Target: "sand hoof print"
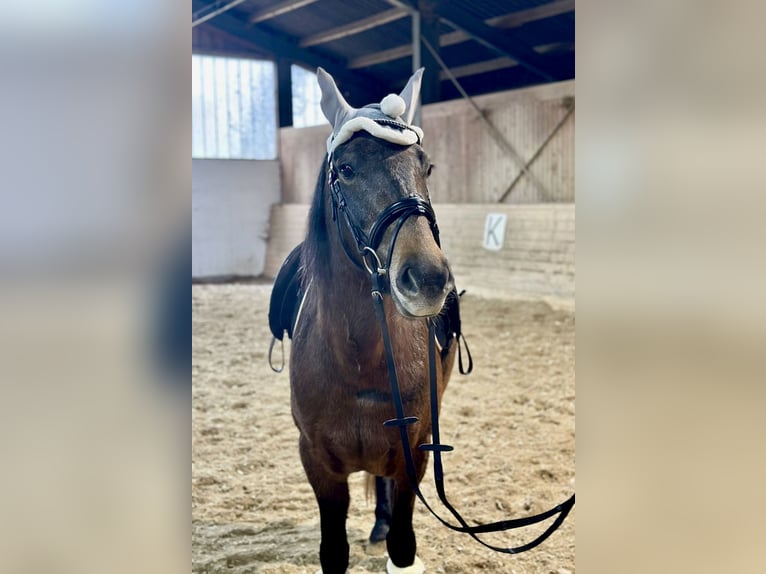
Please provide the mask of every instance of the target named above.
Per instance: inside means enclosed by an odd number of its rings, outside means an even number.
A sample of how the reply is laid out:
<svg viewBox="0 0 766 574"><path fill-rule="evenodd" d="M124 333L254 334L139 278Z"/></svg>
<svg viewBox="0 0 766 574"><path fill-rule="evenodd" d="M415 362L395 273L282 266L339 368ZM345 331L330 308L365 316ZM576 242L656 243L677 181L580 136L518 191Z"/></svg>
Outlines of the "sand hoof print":
<svg viewBox="0 0 766 574"><path fill-rule="evenodd" d="M387 574L422 574L426 571L424 565L420 559L416 555L413 564L402 568L395 566L389 557L386 567Z"/></svg>

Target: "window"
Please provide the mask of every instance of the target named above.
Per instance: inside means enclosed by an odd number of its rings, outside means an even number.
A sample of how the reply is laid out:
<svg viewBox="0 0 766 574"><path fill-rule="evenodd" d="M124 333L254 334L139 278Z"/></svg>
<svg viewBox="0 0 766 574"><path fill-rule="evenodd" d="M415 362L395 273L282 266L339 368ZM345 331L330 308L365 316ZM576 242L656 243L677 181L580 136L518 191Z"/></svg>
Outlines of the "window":
<svg viewBox="0 0 766 574"><path fill-rule="evenodd" d="M275 159L277 155L277 130L275 84L275 68L273 62L245 59L198 55L192 54L192 157L199 158L243 159Z"/></svg>
<svg viewBox="0 0 766 574"><path fill-rule="evenodd" d="M294 127L304 127L318 125L327 123L320 106L321 94L317 81L316 74L294 64L291 68L293 120Z"/></svg>

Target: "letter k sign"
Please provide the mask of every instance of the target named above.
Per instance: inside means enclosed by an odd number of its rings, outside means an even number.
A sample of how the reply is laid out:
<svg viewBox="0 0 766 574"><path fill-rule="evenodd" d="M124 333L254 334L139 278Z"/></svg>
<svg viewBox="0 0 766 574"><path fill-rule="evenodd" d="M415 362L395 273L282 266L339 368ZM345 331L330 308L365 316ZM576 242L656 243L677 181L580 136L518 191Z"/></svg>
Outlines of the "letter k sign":
<svg viewBox="0 0 766 574"><path fill-rule="evenodd" d="M486 218L484 233L484 240L483 247L488 250L494 251L498 251L502 248L504 239L507 219L507 214L489 213Z"/></svg>

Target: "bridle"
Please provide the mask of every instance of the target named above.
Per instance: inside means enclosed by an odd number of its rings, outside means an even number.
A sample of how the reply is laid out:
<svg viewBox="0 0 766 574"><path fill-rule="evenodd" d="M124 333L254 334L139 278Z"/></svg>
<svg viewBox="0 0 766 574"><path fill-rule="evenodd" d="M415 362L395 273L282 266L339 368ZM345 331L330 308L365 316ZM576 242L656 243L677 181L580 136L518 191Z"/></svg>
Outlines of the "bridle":
<svg viewBox="0 0 766 574"><path fill-rule="evenodd" d="M431 402L432 443L419 445L420 450L433 452L435 486L440 500L460 525L449 523L436 513L428 503L419 488L407 427L418 422L418 417L405 415L383 302L383 294L387 292L390 284L389 272L394 245L404 223L410 216L423 216L427 218L436 243L440 246L439 233L435 215L430 203L414 195L398 200L384 209L367 232L355 221L348 208L348 203L340 184L331 152L328 156L328 184L331 191L332 217L336 224L341 245L349 259L358 267L369 272L372 286L371 290L376 316L381 328L387 367L396 417L383 423L387 427L398 427L404 455L408 479L415 494L430 512L444 525L453 530L467 534L486 547L499 552L514 554L532 549L549 537L563 522L576 502L574 493L562 503L544 512L528 517L470 526L446 498L441 453L451 451L455 448L441 443L439 431L435 341L436 337L434 320L426 318L428 337L429 383ZM536 524L554 516L556 517L546 530L530 542L516 547L500 547L489 544L479 538L478 534L510 530ZM387 229L395 225L390 241L387 260L384 266L376 252ZM356 257L346 242L341 223L341 215L356 243ZM401 129L410 129L404 124L382 120L387 125L393 124ZM465 374L461 359L461 373Z"/></svg>
<svg viewBox="0 0 766 574"><path fill-rule="evenodd" d="M384 209L373 223L368 233L354 219L348 208L348 201L341 187L332 154L328 154L328 184L331 191L332 217L336 224L341 244L348 258L358 267L372 274L374 270L382 277L387 278L390 267L394 244L405 221L412 216L423 216L427 218L436 243L440 246L439 232L434 211L430 203L415 195L410 195L391 204ZM376 253L386 231L391 225L395 225L389 246L385 267ZM341 215L354 239L357 251L356 256L347 243L342 229ZM387 290L389 284L385 281L380 284L383 293ZM363 264L358 261L360 257Z"/></svg>

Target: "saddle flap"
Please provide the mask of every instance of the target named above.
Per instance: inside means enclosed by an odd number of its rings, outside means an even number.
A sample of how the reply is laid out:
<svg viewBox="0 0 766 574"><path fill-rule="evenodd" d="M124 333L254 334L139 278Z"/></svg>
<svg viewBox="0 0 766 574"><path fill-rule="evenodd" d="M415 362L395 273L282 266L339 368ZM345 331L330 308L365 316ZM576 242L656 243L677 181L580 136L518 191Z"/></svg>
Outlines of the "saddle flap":
<svg viewBox="0 0 766 574"><path fill-rule="evenodd" d="M458 338L461 334L461 323L459 305L459 296L456 289L453 289L448 295L441 313L433 319L435 328L435 333L439 344L442 349L448 349L452 342L453 338Z"/></svg>
<svg viewBox="0 0 766 574"><path fill-rule="evenodd" d="M458 347L459 370L461 374L466 375L471 373L473 368L473 363L471 353L464 335L461 330L461 322L459 304L459 300L464 291L459 294L455 288L448 295L441 313L433 319L435 335L439 346L445 351L449 350L453 340L457 341ZM463 362L463 356L462 347L465 347L468 363L466 368Z"/></svg>
<svg viewBox="0 0 766 574"><path fill-rule="evenodd" d="M300 264L302 243L295 247L287 257L280 268L272 290L268 316L270 329L274 337L279 340L283 339L286 330L288 338L292 338L294 324L301 295L301 284L299 270Z"/></svg>

